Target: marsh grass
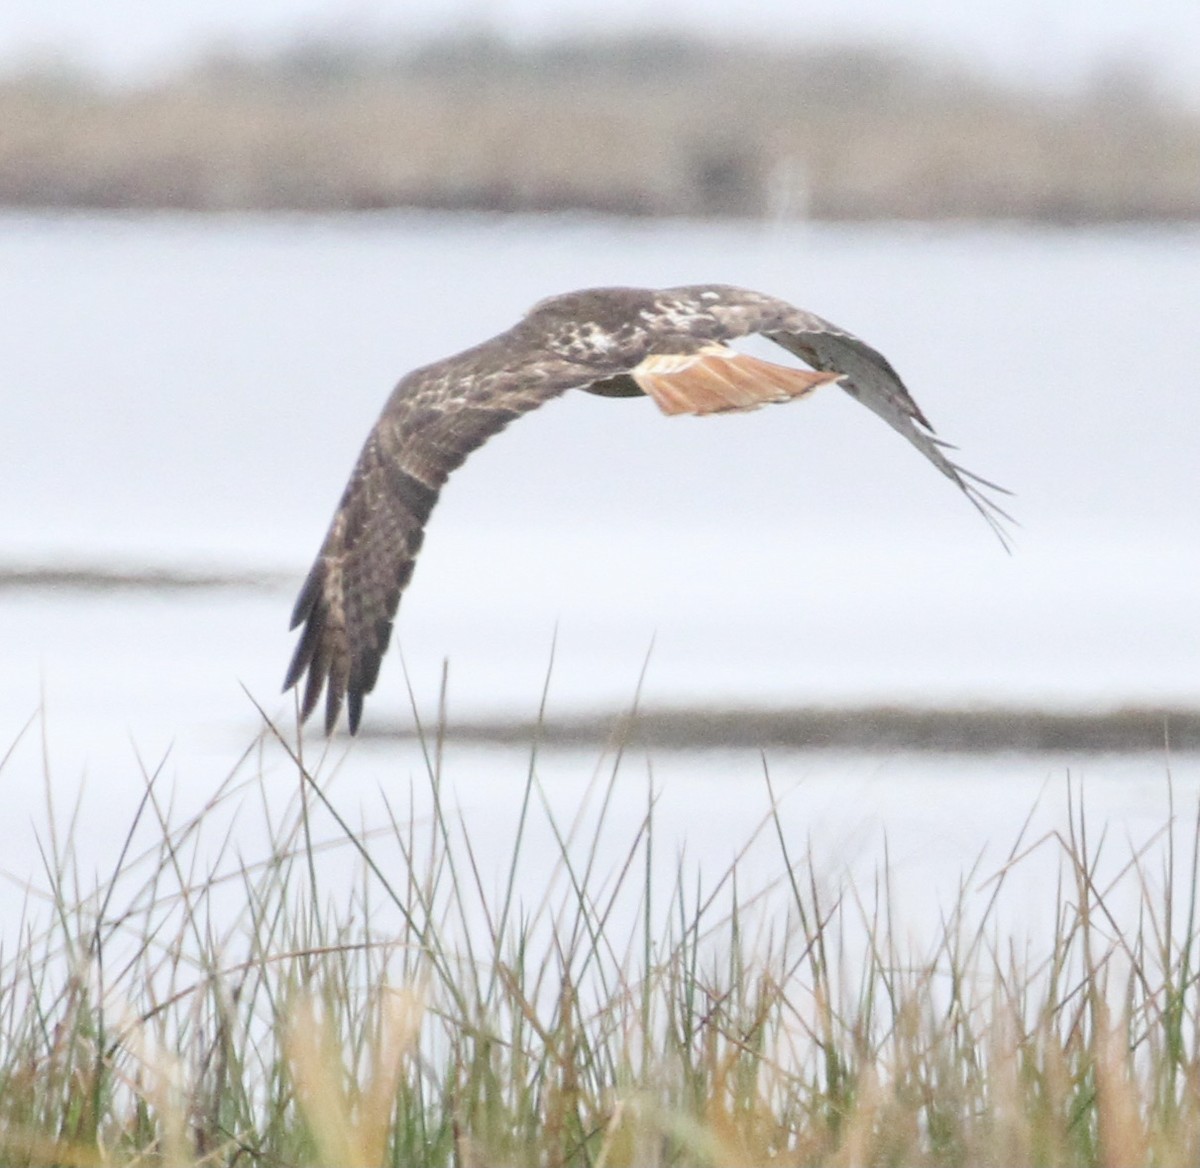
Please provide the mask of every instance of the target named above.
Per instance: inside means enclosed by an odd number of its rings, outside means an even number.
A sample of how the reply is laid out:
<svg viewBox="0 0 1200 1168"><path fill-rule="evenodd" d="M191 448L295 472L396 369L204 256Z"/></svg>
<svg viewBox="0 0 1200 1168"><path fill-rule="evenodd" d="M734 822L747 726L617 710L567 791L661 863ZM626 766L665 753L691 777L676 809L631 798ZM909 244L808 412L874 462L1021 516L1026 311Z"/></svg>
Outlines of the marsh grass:
<svg viewBox="0 0 1200 1168"><path fill-rule="evenodd" d="M613 869L600 846L624 764L620 741L606 755L587 806L574 823L558 822L539 786L538 742L533 743L509 861L498 876L481 866L477 839L447 803L439 731L423 736L430 815L387 802L383 824L359 825L334 796L338 757L311 758L265 718L263 734L201 810L176 815L159 770L144 767L145 793L111 870L88 876L78 859L80 816L51 808L41 840L45 878L0 952L0 1160L5 1164L1193 1164L1200 1162L1196 892L1200 821L1172 807L1159 837L1129 850L1116 876L1074 787L1063 832L1017 840L997 873L969 873L929 943L912 939L899 922L886 854L875 886L830 893L817 866L785 829L765 763L765 818L747 847L716 882L677 861L672 880L656 878L657 827L652 782L644 814ZM998 917L1012 874L1032 855L1056 851L1058 884L1044 890L1055 906L1048 936L1003 934ZM522 876L533 824L548 826L556 851L553 878L531 889ZM236 850L236 818L254 808L270 829L265 856L244 858ZM777 876L751 888L741 869L749 847L771 845ZM265 775L272 751L287 758L295 797L279 810ZM344 888L328 876L335 862L354 876Z"/></svg>

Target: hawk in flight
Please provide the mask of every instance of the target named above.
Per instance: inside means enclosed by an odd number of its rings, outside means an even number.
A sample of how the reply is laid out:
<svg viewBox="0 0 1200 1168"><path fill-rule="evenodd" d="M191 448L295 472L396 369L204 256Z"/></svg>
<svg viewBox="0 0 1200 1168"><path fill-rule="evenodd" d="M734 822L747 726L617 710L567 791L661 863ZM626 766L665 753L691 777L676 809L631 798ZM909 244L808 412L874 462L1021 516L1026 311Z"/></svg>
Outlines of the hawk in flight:
<svg viewBox="0 0 1200 1168"><path fill-rule="evenodd" d="M967 496L1003 541L1005 513L984 491L1003 490L956 465L888 361L859 338L819 317L773 297L733 286L701 285L658 290L616 287L582 290L542 300L514 327L457 355L411 372L398 383L364 445L319 553L297 599L290 627L304 626L283 687L288 690L307 675L301 706L302 718L309 716L325 690L325 730L331 733L345 701L352 733L358 729L365 697L375 685L401 594L410 579L429 515L449 474L476 448L521 415L574 388L612 397L649 395L666 415L743 411L806 396L823 384L836 383L905 437ZM811 370L773 363L735 350L727 343L750 334L762 334L811 366Z"/></svg>

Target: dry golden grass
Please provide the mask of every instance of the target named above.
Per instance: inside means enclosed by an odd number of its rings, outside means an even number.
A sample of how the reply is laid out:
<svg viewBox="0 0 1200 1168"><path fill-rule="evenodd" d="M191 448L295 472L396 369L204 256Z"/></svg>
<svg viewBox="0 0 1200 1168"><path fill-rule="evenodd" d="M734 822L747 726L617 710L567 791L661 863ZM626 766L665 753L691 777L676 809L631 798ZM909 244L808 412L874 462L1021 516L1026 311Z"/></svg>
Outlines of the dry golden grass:
<svg viewBox="0 0 1200 1168"><path fill-rule="evenodd" d="M584 819L593 838L557 824L540 799L535 745L507 881L479 871L470 832L444 803L437 741L428 743L433 822L396 815L376 829L353 829L291 742L270 726L200 813L175 824L153 778L112 872L88 886L66 824L46 832L47 908L6 933L0 971L0 1162L30 1164L626 1165L1193 1165L1200 1160L1200 932L1196 921L1200 818L1173 813L1156 839L1132 844L1124 867L1100 881L1100 857L1111 848L1075 801L1059 834L1015 841L1005 867L975 889L968 880L928 944L906 938L884 856L878 886L834 895L785 834L768 777L760 837L777 845L778 879L750 890L735 865L704 891L682 861L668 887L651 877L656 840L652 800L617 872L599 871L593 859L623 764L618 749ZM1012 873L1047 848L1060 858L1050 933L1028 937L1000 933L996 917ZM528 823L540 813L559 842L557 879L530 889L519 878ZM259 804L272 833L268 854L256 863L230 850L227 814ZM262 767L290 757L297 795L288 809L270 808ZM346 851L359 873L344 893L331 892L326 867L347 868Z"/></svg>

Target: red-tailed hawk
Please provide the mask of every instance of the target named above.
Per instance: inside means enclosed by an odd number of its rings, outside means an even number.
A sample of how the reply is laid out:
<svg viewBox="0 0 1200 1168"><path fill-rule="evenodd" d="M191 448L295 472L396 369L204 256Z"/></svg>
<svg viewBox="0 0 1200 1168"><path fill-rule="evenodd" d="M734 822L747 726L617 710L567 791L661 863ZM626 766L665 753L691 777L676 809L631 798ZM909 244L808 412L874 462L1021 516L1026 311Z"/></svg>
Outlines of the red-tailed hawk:
<svg viewBox="0 0 1200 1168"><path fill-rule="evenodd" d="M285 679L285 691L307 676L300 713L306 718L326 691L325 729L331 733L345 700L352 734L360 723L364 696L374 688L402 591L410 579L428 519L443 483L471 452L517 417L574 388L606 396L651 396L665 414L738 412L809 395L821 384L835 383L894 427L961 490L1003 539L1000 519L1008 517L981 489L1001 489L955 465L887 359L858 338L813 314L766 295L731 286L703 285L659 290L614 287L577 291L540 301L515 327L466 351L408 374L396 386L363 448L320 551L297 599L290 627L305 626ZM726 342L751 334L762 334L807 363L813 371L775 364L730 348Z"/></svg>

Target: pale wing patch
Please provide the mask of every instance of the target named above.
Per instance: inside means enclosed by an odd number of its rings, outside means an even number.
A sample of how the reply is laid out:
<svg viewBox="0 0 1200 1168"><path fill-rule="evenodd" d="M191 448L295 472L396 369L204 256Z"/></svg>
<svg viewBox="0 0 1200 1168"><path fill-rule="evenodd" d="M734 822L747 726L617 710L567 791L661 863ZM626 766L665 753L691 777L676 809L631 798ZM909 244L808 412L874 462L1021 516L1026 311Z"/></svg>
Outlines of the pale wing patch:
<svg viewBox="0 0 1200 1168"><path fill-rule="evenodd" d="M842 375L836 372L814 372L772 363L718 344L711 344L689 354L653 354L630 371L630 375L666 415L687 414L702 415L721 412L753 410L763 405L807 396L819 386L839 380Z"/></svg>

